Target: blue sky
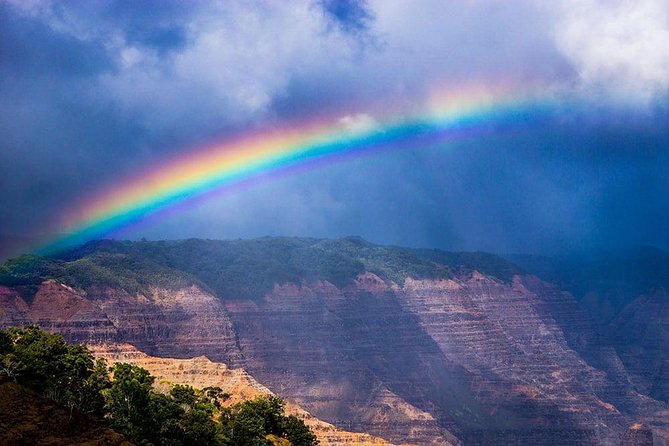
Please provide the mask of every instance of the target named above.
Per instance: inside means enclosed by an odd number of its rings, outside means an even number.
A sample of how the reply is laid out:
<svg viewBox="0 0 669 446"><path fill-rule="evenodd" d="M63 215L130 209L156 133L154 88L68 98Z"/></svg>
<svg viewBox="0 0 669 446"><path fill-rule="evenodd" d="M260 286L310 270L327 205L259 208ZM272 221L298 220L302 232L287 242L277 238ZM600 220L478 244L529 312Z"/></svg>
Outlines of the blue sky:
<svg viewBox="0 0 669 446"><path fill-rule="evenodd" d="M119 237L175 238L192 237L227 238L285 235L328 237L359 235L373 242L461 250L548 253L649 244L669 249L669 23L669 6L664 0L466 1L356 1L314 0L241 2L3 0L0 9L0 236L34 236L84 194L107 188L162 161L228 135L261 130L319 115L342 119L373 118L391 103L412 110L422 108L436 88L507 83L522 89L531 84L580 101L578 107L561 109L546 125L463 140L449 146L386 153L278 179L229 194L220 194L118 233Z"/></svg>

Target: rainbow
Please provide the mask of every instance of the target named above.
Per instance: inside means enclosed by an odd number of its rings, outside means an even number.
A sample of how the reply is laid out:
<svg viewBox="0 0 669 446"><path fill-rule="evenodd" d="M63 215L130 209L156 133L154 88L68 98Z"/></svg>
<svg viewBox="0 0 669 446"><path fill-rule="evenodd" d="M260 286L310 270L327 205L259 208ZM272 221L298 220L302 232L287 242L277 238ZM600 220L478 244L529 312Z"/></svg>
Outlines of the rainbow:
<svg viewBox="0 0 669 446"><path fill-rule="evenodd" d="M393 149L417 148L444 144L456 138L468 137L499 130L544 118L553 107L551 95L521 94L502 88L471 88L434 95L421 113L389 113L380 118L368 119L360 124L350 118L303 123L282 129L244 135L220 144L189 152L157 166L69 208L49 232L65 234L42 243L35 251L42 254L53 252L111 234L115 231L141 220L159 211L215 191L230 189L274 174L341 161L353 156Z"/></svg>

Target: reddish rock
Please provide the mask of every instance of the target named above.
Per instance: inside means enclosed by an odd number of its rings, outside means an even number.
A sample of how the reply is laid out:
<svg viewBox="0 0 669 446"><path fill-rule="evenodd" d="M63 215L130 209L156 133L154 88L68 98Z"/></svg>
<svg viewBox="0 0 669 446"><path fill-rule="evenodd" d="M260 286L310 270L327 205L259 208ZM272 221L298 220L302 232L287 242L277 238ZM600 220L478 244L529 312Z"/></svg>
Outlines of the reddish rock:
<svg viewBox="0 0 669 446"><path fill-rule="evenodd" d="M272 391L295 402L319 418L350 431L366 432L397 442L421 444L505 444L617 445L631 421L640 419L652 426L659 438L666 438L666 405L636 392L627 378L626 370L616 353L598 337L589 319L570 295L533 277L515 277L509 284L476 272L449 279L433 280L407 278L401 286L383 280L367 271L341 289L326 281L278 285L262 299L220 299L195 286L174 290L152 288L149 293L133 295L119 289L91 287L83 293L49 280L41 285L30 303L15 290L0 287L0 325L34 322L64 334L68 340L86 342L127 342L154 356L188 358L202 355L234 367L242 367Z"/></svg>
<svg viewBox="0 0 669 446"><path fill-rule="evenodd" d="M15 290L7 287L0 286L0 326L21 326L29 323L29 319L27 315L29 308L28 304L23 299L19 293Z"/></svg>

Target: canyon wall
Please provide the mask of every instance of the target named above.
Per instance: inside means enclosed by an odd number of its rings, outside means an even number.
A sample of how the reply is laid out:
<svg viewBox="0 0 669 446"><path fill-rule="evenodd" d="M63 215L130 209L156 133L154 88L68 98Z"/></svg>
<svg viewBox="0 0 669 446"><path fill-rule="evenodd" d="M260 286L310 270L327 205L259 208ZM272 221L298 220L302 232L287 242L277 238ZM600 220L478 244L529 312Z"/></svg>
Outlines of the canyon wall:
<svg viewBox="0 0 669 446"><path fill-rule="evenodd" d="M650 393L661 396L664 390L641 376L641 371L630 367L635 348L623 359L571 295L550 284L505 266L500 275L499 261L478 255L452 257L449 265L418 259L405 249L385 248L381 255L358 252L377 248L348 241L339 242L337 256L331 254L326 273L296 273L273 264L266 268L243 269L247 264L224 258L231 266L214 282L180 279L177 286L164 286L157 282L133 290L100 282L74 288L54 279L42 281L29 293L20 286L0 286L0 324L4 326L36 323L63 334L68 340L95 344L128 343L148 355L171 358L204 357L233 369L244 369L266 388L337 428L375 435L394 443L490 445L501 444L619 445L628 434L628 426L641 422L657 444L669 443L669 408ZM619 322L642 337L642 312ZM280 262L292 262L292 255L305 265L303 253L298 256L290 250L304 242L291 242ZM175 269L173 257L153 253L165 265ZM193 275L206 264L200 263L186 271ZM307 258L323 270L317 254ZM332 270L354 273L349 280ZM291 279L271 280L288 272ZM484 262L476 269L471 260ZM236 294L242 283L246 291ZM253 285L255 276L262 287Z"/></svg>

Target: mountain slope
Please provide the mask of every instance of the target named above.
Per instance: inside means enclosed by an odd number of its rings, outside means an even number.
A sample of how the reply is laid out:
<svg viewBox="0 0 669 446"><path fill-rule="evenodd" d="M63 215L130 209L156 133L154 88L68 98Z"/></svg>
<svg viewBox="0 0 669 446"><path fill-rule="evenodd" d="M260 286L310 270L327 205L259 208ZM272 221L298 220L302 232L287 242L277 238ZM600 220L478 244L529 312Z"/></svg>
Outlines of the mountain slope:
<svg viewBox="0 0 669 446"><path fill-rule="evenodd" d="M623 311L612 321L610 330L613 334L616 348L636 387L655 398L669 403L669 295L666 291L662 290L651 294L641 296L625 307Z"/></svg>
<svg viewBox="0 0 669 446"><path fill-rule="evenodd" d="M104 426L100 421L78 413L70 414L70 410L43 397L23 386L7 381L0 381L0 446L24 446L40 445L63 446L75 445L84 446L132 446L121 435Z"/></svg>

